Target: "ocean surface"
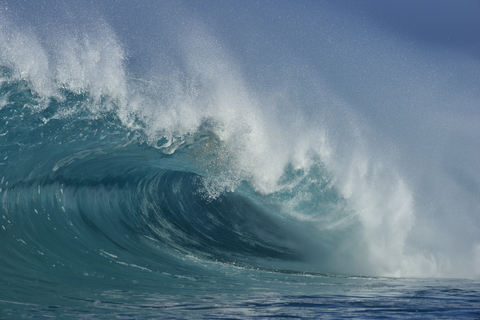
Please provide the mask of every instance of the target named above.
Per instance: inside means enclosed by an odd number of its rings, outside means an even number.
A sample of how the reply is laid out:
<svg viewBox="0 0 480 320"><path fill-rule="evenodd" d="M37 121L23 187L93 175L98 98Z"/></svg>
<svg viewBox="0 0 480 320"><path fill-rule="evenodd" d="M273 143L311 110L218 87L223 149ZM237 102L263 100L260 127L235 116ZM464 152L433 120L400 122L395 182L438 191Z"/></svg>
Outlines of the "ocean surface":
<svg viewBox="0 0 480 320"><path fill-rule="evenodd" d="M162 1L131 2L107 0L94 4L89 1L58 1L51 4L3 1L0 10L0 319L42 318L98 319L430 318L435 319L480 318L480 73L479 2L441 2L431 14L435 1L405 1L405 7L373 0L368 7L354 2L219 2L210 4Z"/></svg>

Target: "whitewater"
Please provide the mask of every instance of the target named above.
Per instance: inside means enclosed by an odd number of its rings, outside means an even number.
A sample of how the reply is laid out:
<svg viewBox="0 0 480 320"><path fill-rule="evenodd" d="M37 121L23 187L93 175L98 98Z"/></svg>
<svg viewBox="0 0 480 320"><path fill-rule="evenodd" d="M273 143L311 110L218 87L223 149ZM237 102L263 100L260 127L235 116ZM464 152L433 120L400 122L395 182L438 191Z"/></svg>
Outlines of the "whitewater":
<svg viewBox="0 0 480 320"><path fill-rule="evenodd" d="M0 318L150 319L155 318L376 318L389 317L480 318L480 151L479 100L480 69L478 35L466 41L453 31L443 31L448 41L413 22L410 28L379 19L390 14L385 5L373 1L384 10L373 14L357 3L307 2L193 4L189 2L149 1L137 4L105 0L95 4L79 1L58 1L53 4L2 2L0 19ZM477 2L466 2L453 9L453 4L440 6L427 22L434 27L441 16L461 12L465 28L478 27L471 20L480 10ZM407 1L406 5L423 13L426 8Z"/></svg>

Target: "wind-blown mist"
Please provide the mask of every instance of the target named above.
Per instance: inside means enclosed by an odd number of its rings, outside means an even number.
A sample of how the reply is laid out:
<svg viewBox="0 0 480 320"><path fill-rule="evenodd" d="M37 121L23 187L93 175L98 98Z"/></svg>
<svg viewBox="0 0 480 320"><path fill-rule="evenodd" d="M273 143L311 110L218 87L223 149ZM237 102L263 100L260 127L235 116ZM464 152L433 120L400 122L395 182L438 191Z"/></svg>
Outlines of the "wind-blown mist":
<svg viewBox="0 0 480 320"><path fill-rule="evenodd" d="M112 248L137 251L144 240L203 259L232 263L251 258L245 268L270 267L329 273L398 276L478 277L480 270L480 143L479 108L480 61L466 42L428 41L420 23L415 25L420 34L375 18L375 11L357 11L354 4L341 6L327 2L262 4L244 3L194 4L150 1L135 5L106 1L95 5L58 3L47 8L40 4L25 7L5 2L0 18L1 105L1 149L2 236L15 264L15 246L32 241L31 253L56 256L58 250L41 244L49 222L37 213L56 215L56 228L62 227L74 250L92 245L102 247L103 257L121 257ZM106 249L77 224L94 225L116 246ZM152 270L150 264L126 259L118 263ZM240 240L218 244L216 237L227 239L231 233ZM130 243L119 235L125 231L140 242ZM83 258L72 253L63 263ZM471 10L480 10L472 1Z"/></svg>

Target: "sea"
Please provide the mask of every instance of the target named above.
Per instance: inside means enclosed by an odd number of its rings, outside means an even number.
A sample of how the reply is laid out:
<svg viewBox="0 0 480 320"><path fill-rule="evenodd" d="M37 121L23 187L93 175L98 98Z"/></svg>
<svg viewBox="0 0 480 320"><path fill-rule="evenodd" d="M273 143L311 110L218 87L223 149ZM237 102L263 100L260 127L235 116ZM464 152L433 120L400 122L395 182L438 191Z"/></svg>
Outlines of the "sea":
<svg viewBox="0 0 480 320"><path fill-rule="evenodd" d="M185 1L56 1L3 1L0 6L0 319L383 319L387 318L480 319L480 73L479 2L473 1L342 2L328 1L213 1L208 3Z"/></svg>

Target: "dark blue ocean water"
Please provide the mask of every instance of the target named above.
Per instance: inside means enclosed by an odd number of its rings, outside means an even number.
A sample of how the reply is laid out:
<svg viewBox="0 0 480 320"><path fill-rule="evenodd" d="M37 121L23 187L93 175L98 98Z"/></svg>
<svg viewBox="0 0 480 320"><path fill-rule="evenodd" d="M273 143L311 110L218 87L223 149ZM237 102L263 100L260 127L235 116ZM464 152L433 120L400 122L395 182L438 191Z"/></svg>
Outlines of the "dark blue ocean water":
<svg viewBox="0 0 480 320"><path fill-rule="evenodd" d="M322 2L317 4L256 4L210 6L148 2L140 4L103 2L97 4L66 2L46 6L4 3L0 18L0 319L39 318L82 319L119 319L390 318L480 318L480 248L478 152L478 61L471 58L472 48L463 40L450 47L434 36L434 44L411 35L376 21L366 10L360 19L351 7Z"/></svg>

